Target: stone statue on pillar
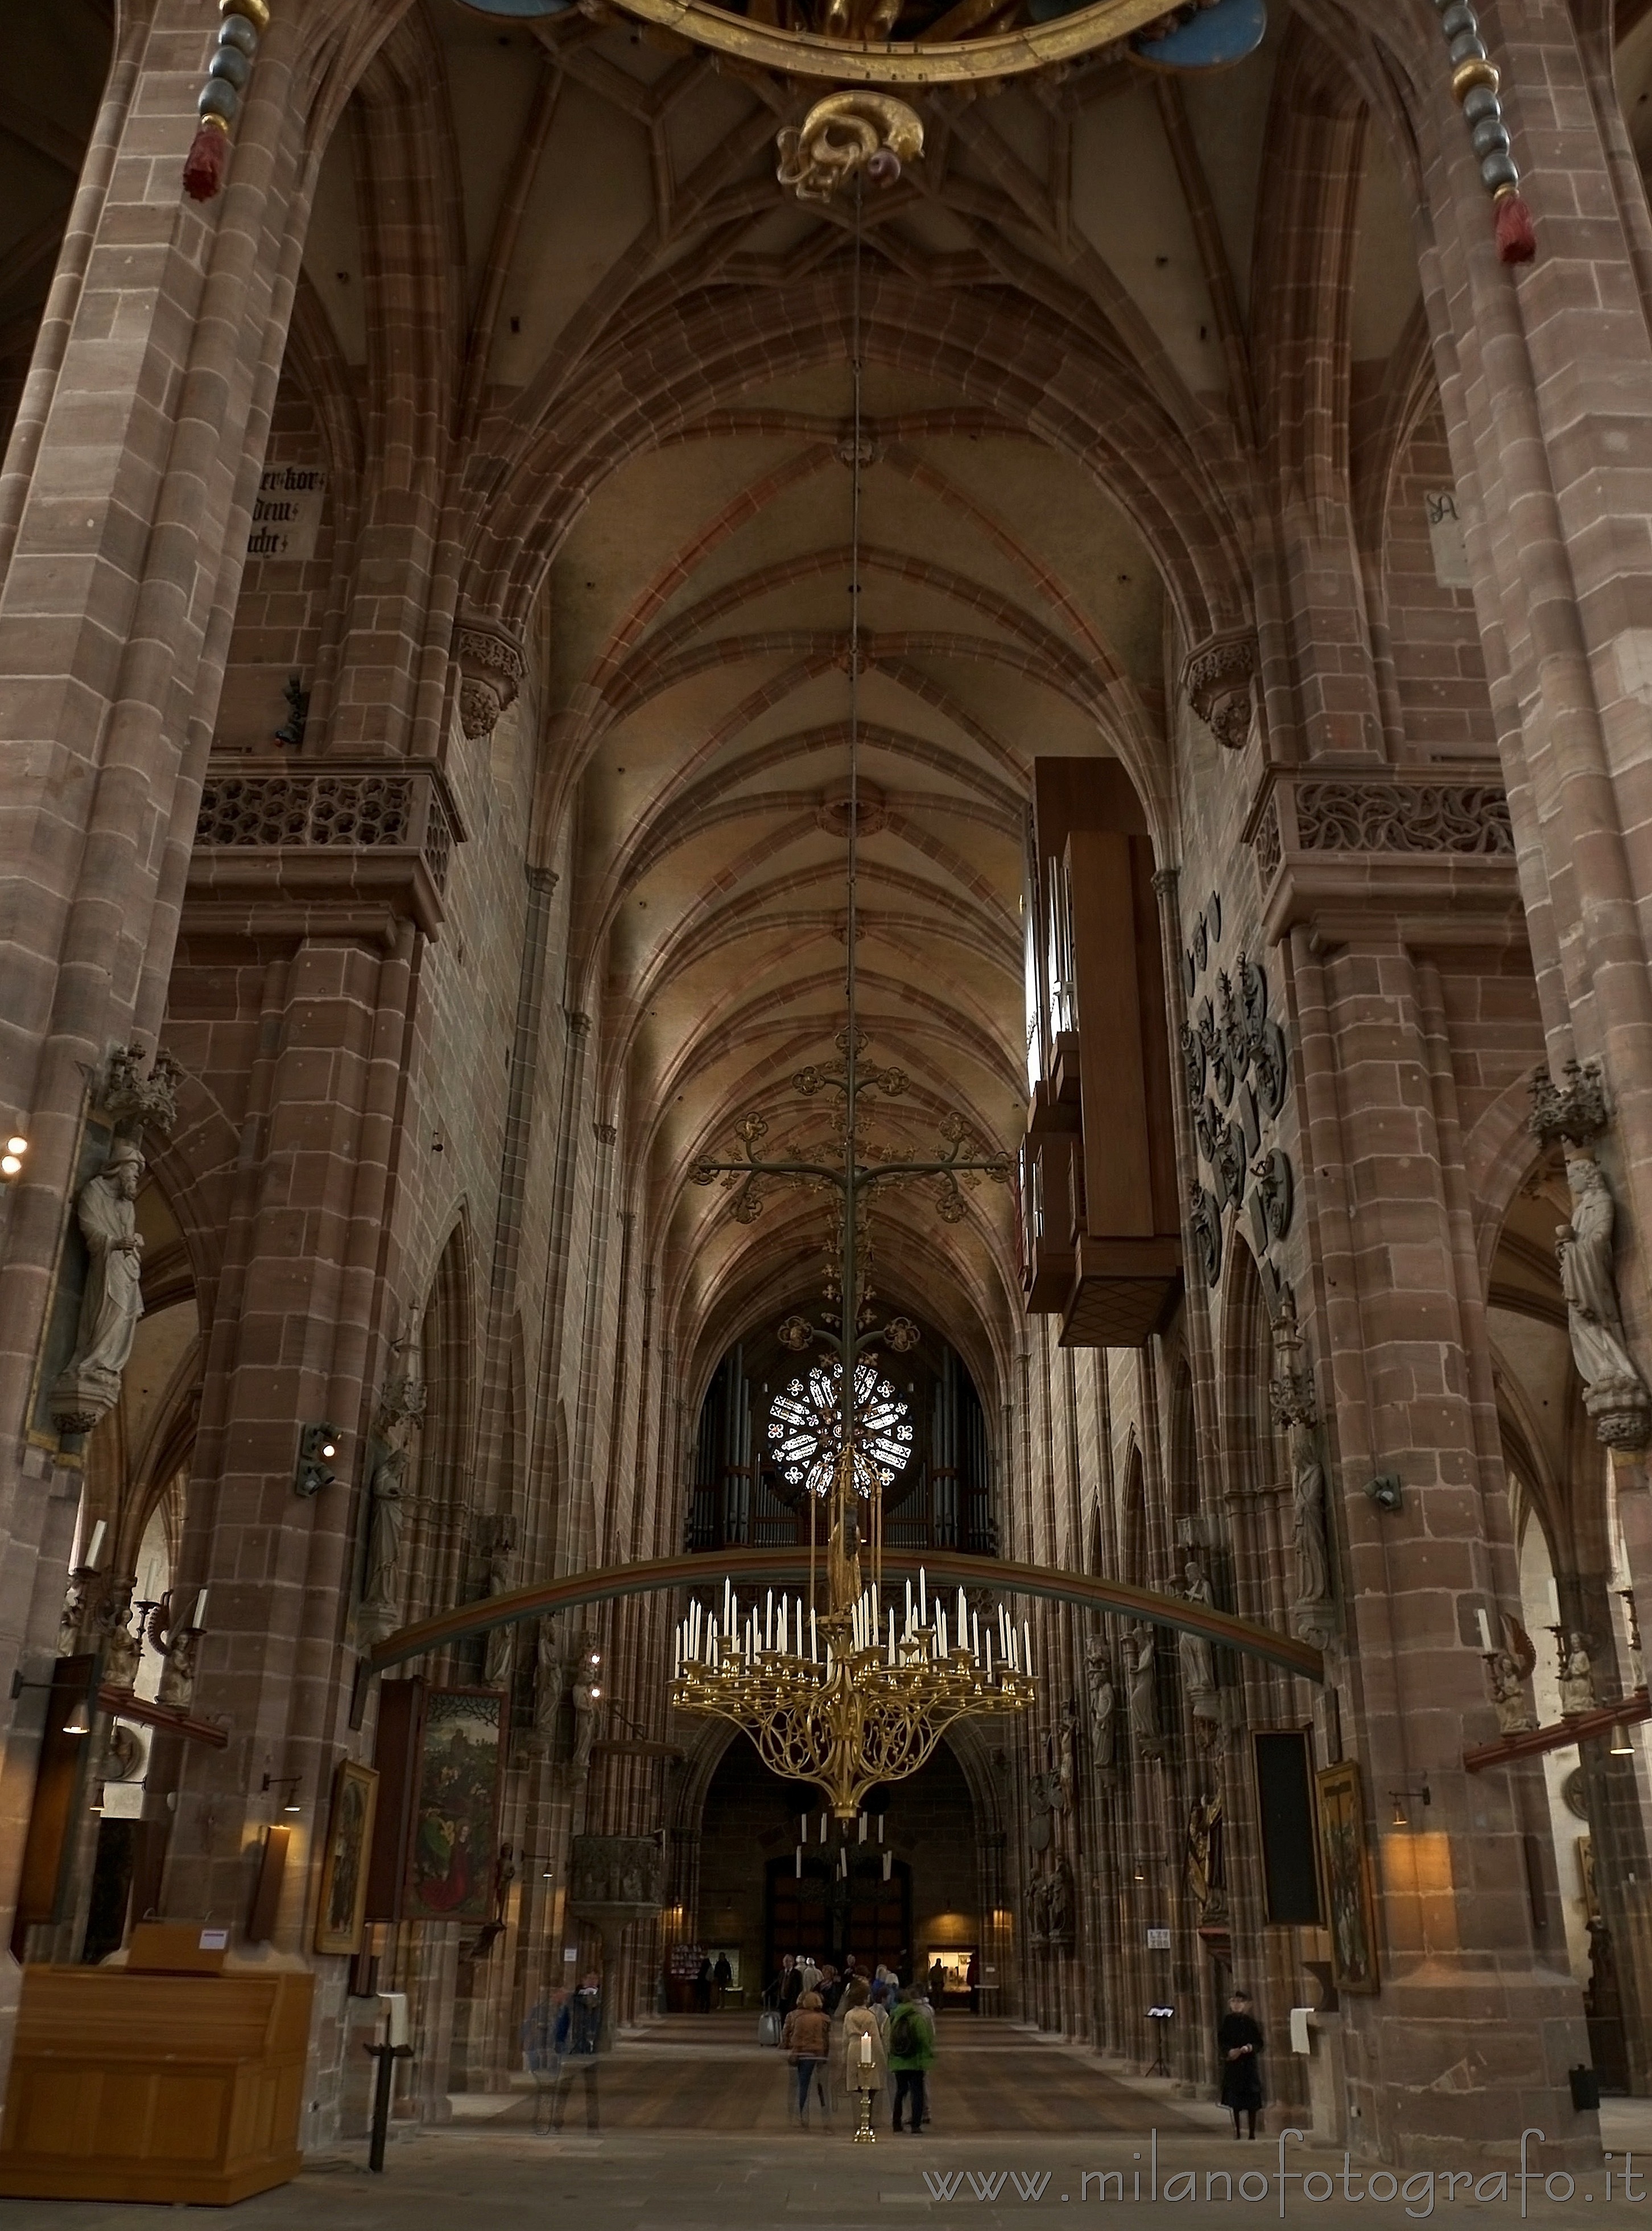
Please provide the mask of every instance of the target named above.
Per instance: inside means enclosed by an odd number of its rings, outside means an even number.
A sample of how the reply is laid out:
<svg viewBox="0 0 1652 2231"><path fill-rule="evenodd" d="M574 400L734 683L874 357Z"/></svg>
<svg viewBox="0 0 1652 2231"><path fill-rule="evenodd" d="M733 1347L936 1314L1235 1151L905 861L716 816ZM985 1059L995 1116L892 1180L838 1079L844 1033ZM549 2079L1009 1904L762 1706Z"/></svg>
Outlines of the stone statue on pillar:
<svg viewBox="0 0 1652 2231"><path fill-rule="evenodd" d="M517 1542L517 1525L513 1515L501 1512L483 1522L481 1531L485 1546L487 1566L486 1593L490 1598L507 1592L511 1583L511 1569ZM498 1688L509 1685L514 1659L514 1628L508 1626L490 1629L486 1637L484 1678L487 1686Z"/></svg>
<svg viewBox="0 0 1652 2231"><path fill-rule="evenodd" d="M1567 1180L1573 1203L1571 1220L1557 1232L1556 1248L1574 1361L1584 1385L1584 1404L1602 1443L1613 1448L1641 1449L1652 1436L1652 1398L1627 1348L1617 1295L1613 1254L1615 1203L1605 1174L1592 1155L1578 1154L1566 1158Z"/></svg>
<svg viewBox="0 0 1652 2231"><path fill-rule="evenodd" d="M1296 1582L1292 1621L1297 1633L1323 1647L1334 1630L1333 1591L1326 1523L1326 1474L1315 1445L1318 1413L1312 1373L1304 1361L1305 1344L1289 1291L1272 1329L1275 1368L1269 1391L1274 1422L1287 1431L1292 1482L1292 1519Z"/></svg>
<svg viewBox="0 0 1652 2231"><path fill-rule="evenodd" d="M1088 1691L1092 1752L1097 1773L1109 1781L1114 1773L1118 1701L1112 1658L1105 1648L1098 1648L1087 1658L1087 1685Z"/></svg>
<svg viewBox="0 0 1652 2231"><path fill-rule="evenodd" d="M1156 1636L1152 1624L1144 1621L1125 1642L1124 1652L1128 1675L1128 1708L1133 1743L1137 1757L1153 1760L1163 1756L1164 1741L1158 1723L1156 1686Z"/></svg>
<svg viewBox="0 0 1652 2231"><path fill-rule="evenodd" d="M1218 1710L1212 1646L1205 1638L1182 1630L1177 1636L1184 1689L1195 1717L1215 1717ZM1181 1592L1191 1603L1214 1607L1214 1588L1208 1575L1196 1559L1190 1557L1184 1566L1184 1588Z"/></svg>
<svg viewBox="0 0 1652 2231"><path fill-rule="evenodd" d="M1574 1361L1584 1387L1584 1404L1604 1445L1619 1450L1642 1450L1652 1441L1652 1397L1627 1348L1617 1293L1613 1251L1615 1205L1610 1184L1593 1149L1610 1124L1604 1081L1598 1063L1580 1065L1574 1058L1565 1064L1563 1083L1557 1086L1546 1065L1536 1071L1531 1083L1533 1107L1526 1128L1548 1148L1564 1148L1572 1215L1557 1232L1556 1246Z"/></svg>
<svg viewBox="0 0 1652 2231"><path fill-rule="evenodd" d="M600 1665L597 1662L594 1638L588 1634L581 1638L581 1644L572 1673L571 1696L574 1717L574 1741L571 1767L575 1778L583 1780L589 1771L603 1691Z"/></svg>
<svg viewBox="0 0 1652 2231"><path fill-rule="evenodd" d="M76 1201L76 1219L87 1248L88 1261L74 1352L50 1389L49 1405L54 1419L62 1432L86 1433L115 1405L142 1311L141 1278L143 1240L136 1231L135 1202L146 1165L135 1141L117 1136L102 1169L81 1187Z"/></svg>
<svg viewBox="0 0 1652 2231"><path fill-rule="evenodd" d="M1503 1648L1483 1655L1500 1734L1512 1735L1536 1730L1539 1722L1526 1694L1525 1681L1519 1664L1510 1651Z"/></svg>
<svg viewBox="0 0 1652 2231"><path fill-rule="evenodd" d="M401 1377L388 1382L381 1400L368 1482L367 1543L363 1592L357 1626L365 1641L380 1640L399 1624L403 1587L403 1537L407 1514L407 1476L413 1432L423 1417L426 1388L417 1379Z"/></svg>

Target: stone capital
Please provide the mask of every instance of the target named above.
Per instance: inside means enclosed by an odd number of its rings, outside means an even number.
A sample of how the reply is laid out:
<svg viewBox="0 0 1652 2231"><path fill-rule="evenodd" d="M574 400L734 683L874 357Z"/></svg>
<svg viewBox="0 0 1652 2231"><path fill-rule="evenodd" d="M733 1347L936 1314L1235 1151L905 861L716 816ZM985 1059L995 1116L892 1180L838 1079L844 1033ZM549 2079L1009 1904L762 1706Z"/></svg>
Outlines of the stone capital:
<svg viewBox="0 0 1652 2231"><path fill-rule="evenodd" d="M459 703L461 726L467 737L475 739L490 734L504 711L515 701L526 667L519 639L497 618L463 611L455 624L452 652L460 669Z"/></svg>
<svg viewBox="0 0 1652 2231"><path fill-rule="evenodd" d="M1257 646L1255 631L1248 628L1217 633L1193 648L1182 666L1181 686L1192 709L1225 749L1241 749L1248 740L1255 710L1255 683L1258 668Z"/></svg>

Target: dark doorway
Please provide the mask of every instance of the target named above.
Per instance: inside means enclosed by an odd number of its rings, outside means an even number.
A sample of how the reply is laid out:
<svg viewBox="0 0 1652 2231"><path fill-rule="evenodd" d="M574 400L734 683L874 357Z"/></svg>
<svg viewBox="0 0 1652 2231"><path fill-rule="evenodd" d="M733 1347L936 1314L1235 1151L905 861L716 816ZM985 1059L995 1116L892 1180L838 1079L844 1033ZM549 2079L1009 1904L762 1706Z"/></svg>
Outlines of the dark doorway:
<svg viewBox="0 0 1652 2231"><path fill-rule="evenodd" d="M794 1859L773 1859L767 1864L765 1929L766 1976L777 1973L784 1955L809 1956L841 1969L851 1953L860 1971L869 1976L880 1963L911 1979L911 1875L906 1862L892 1862L890 1880L883 1880L881 1856L872 1853L851 1863L848 1879L836 1877L828 1859L806 1857L801 1879Z"/></svg>

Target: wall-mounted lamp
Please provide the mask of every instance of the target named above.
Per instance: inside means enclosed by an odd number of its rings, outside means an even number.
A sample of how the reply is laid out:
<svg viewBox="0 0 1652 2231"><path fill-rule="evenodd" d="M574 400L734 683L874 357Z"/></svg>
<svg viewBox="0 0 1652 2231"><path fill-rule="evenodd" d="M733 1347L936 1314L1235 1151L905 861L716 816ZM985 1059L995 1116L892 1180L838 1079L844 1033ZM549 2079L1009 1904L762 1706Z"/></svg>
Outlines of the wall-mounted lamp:
<svg viewBox="0 0 1652 2231"><path fill-rule="evenodd" d="M1615 1756L1633 1756L1634 1746L1627 1725L1621 1722L1613 1723L1609 1755Z"/></svg>
<svg viewBox="0 0 1652 2231"><path fill-rule="evenodd" d="M1391 1825L1398 1828L1411 1826L1410 1815L1412 1807L1411 1793L1404 1789L1391 1790L1392 1807ZM1420 1794L1421 1803L1423 1807L1430 1807L1432 1801L1431 1788L1425 1782L1422 1787Z"/></svg>
<svg viewBox="0 0 1652 2231"><path fill-rule="evenodd" d="M339 1452L339 1436L336 1428L322 1421L302 1426L294 1477L294 1492L304 1498L313 1497L323 1489L335 1484L336 1476L329 1466Z"/></svg>
<svg viewBox="0 0 1652 2231"><path fill-rule="evenodd" d="M86 1695L77 1696L69 1717L62 1724L61 1732L71 1736L84 1736L91 1734L91 1720ZM10 1694L15 1702L27 1689L53 1690L57 1685L54 1682L25 1679L18 1671L14 1671Z"/></svg>
<svg viewBox="0 0 1652 2231"><path fill-rule="evenodd" d="M301 1814L303 1808L299 1795L302 1777L298 1775L285 1777L276 1777L266 1773L261 1782L261 1794L267 1794L278 1789L287 1789L290 1794L282 1804L282 1811L291 1814Z"/></svg>
<svg viewBox="0 0 1652 2231"><path fill-rule="evenodd" d="M1400 1476L1392 1472L1377 1475L1367 1484L1365 1491L1369 1499L1378 1510L1390 1513L1397 1513L1403 1506L1403 1490Z"/></svg>
<svg viewBox="0 0 1652 2231"><path fill-rule="evenodd" d="M21 1174L29 1143L26 1137L15 1134L6 1140L4 1154L0 1155L0 1178L9 1182L14 1180Z"/></svg>

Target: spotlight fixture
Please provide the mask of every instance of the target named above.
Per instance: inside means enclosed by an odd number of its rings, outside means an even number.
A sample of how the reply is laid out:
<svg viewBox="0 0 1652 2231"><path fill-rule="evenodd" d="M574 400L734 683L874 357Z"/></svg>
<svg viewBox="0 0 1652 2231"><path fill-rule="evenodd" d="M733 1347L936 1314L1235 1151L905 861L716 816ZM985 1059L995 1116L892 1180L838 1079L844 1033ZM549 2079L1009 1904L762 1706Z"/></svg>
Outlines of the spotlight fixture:
<svg viewBox="0 0 1652 2231"><path fill-rule="evenodd" d="M9 1181L14 1180L21 1174L24 1158L29 1149L29 1140L19 1135L15 1135L6 1139L4 1154L0 1155L0 1177Z"/></svg>
<svg viewBox="0 0 1652 2231"><path fill-rule="evenodd" d="M301 1428L294 1480L294 1492L307 1499L336 1483L336 1475L329 1467L338 1454L339 1436L337 1428L325 1422L305 1424Z"/></svg>
<svg viewBox="0 0 1652 2231"><path fill-rule="evenodd" d="M1404 1827L1410 1825L1404 1792L1396 1790L1391 1794L1392 1801L1391 1826L1397 1827Z"/></svg>
<svg viewBox="0 0 1652 2231"><path fill-rule="evenodd" d="M1634 1753L1634 1745L1627 1725L1621 1722L1613 1723L1609 1755L1615 1756L1632 1756Z"/></svg>

